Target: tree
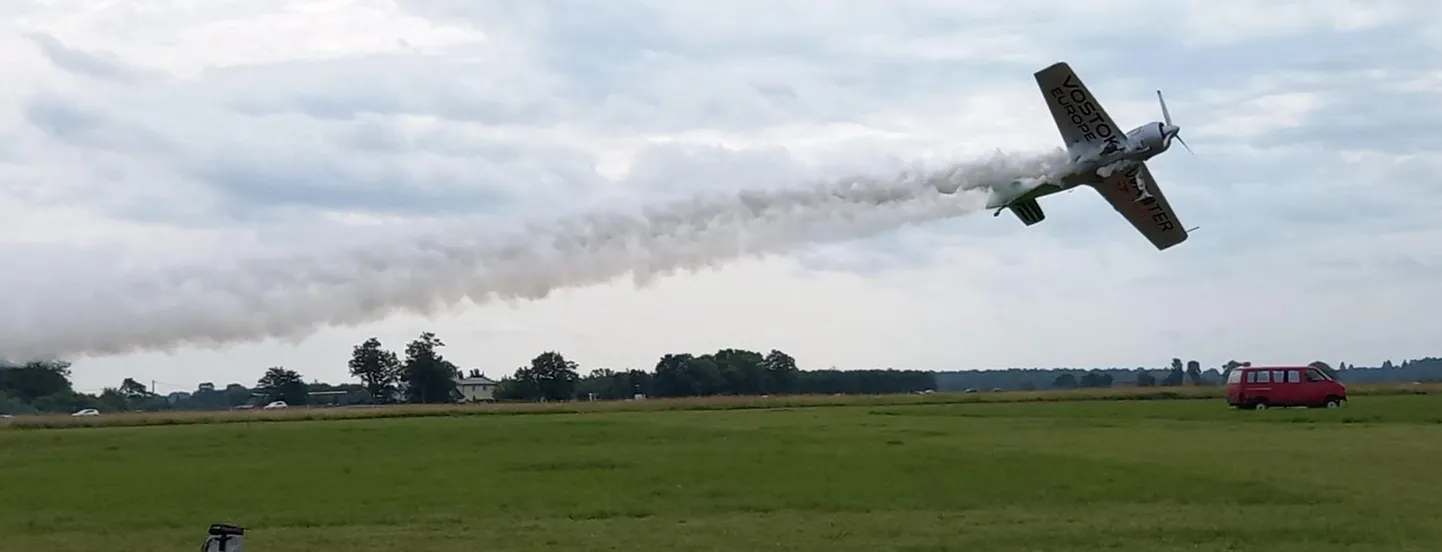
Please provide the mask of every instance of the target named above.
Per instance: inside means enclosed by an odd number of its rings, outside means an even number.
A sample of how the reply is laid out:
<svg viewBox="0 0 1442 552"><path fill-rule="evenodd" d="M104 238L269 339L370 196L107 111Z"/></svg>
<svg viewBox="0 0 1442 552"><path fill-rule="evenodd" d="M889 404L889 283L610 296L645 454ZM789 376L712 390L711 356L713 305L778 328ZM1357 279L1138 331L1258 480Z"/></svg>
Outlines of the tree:
<svg viewBox="0 0 1442 552"><path fill-rule="evenodd" d="M763 364L765 359L759 352L737 349L723 349L710 356L715 363L723 381L722 386L726 393L744 395L757 395L769 393L771 385Z"/></svg>
<svg viewBox="0 0 1442 552"><path fill-rule="evenodd" d="M131 409L131 400L121 389L117 388L105 387L97 399L97 408L103 411L108 412L123 411Z"/></svg>
<svg viewBox="0 0 1442 552"><path fill-rule="evenodd" d="M454 377L459 373L459 369L440 354L437 350L445 345L431 332L423 332L419 337L408 344L406 348L406 359L402 369L402 381L406 386L406 395L409 402L430 403L442 403L453 402L459 398Z"/></svg>
<svg viewBox="0 0 1442 552"><path fill-rule="evenodd" d="M247 404L251 399L253 392L242 385L237 383L231 383L225 387L224 393L226 404L231 407Z"/></svg>
<svg viewBox="0 0 1442 552"><path fill-rule="evenodd" d="M395 353L383 348L381 342L374 336L353 348L352 356L348 363L350 375L359 378L372 399L379 403L390 403L394 400L398 384L401 378L402 366Z"/></svg>
<svg viewBox="0 0 1442 552"><path fill-rule="evenodd" d="M1162 386L1178 386L1183 384L1185 380L1185 376L1182 362L1178 357L1171 359L1171 368L1167 375L1162 382Z"/></svg>
<svg viewBox="0 0 1442 552"><path fill-rule="evenodd" d="M257 382L256 391L264 396L265 402L283 401L290 405L300 405L307 404L309 387L300 373L287 369L282 366L275 366L267 369L265 373Z"/></svg>
<svg viewBox="0 0 1442 552"><path fill-rule="evenodd" d="M1224 364L1222 368L1222 375L1224 382L1228 379L1230 374L1234 369L1245 366L1249 366L1250 362L1240 362L1233 359Z"/></svg>
<svg viewBox="0 0 1442 552"><path fill-rule="evenodd" d="M655 366L654 373L655 395L663 397L674 397L698 395L697 387L692 381L688 366L694 359L692 354L684 353L680 354L666 354L662 356Z"/></svg>
<svg viewBox="0 0 1442 552"><path fill-rule="evenodd" d="M1082 387L1111 387L1113 380L1111 375L1099 370L1091 370L1086 373L1080 378L1079 385Z"/></svg>
<svg viewBox="0 0 1442 552"><path fill-rule="evenodd" d="M799 371L794 358L779 350L773 349L766 356L761 364L770 382L771 392L782 394L793 394L799 392Z"/></svg>
<svg viewBox="0 0 1442 552"><path fill-rule="evenodd" d="M1203 383L1202 372L1199 361L1191 360L1186 363L1186 374L1188 379L1192 385L1202 385Z"/></svg>
<svg viewBox="0 0 1442 552"><path fill-rule="evenodd" d="M151 391L144 385L132 378L127 377L123 381L117 391L125 398L132 401L140 400L148 397L152 395Z"/></svg>
<svg viewBox="0 0 1442 552"><path fill-rule="evenodd" d="M1053 380L1052 385L1053 388L1074 388L1078 386L1077 378L1071 372L1067 372L1059 375Z"/></svg>
<svg viewBox="0 0 1442 552"><path fill-rule="evenodd" d="M0 365L0 390L19 400L32 403L42 397L73 392L70 380L70 363L63 361L37 361L19 365Z"/></svg>
<svg viewBox="0 0 1442 552"><path fill-rule="evenodd" d="M575 397L577 382L580 378L576 363L566 360L559 352L547 351L532 359L527 376L533 378L535 382L534 388L539 394L540 398L550 401L557 401L570 399Z"/></svg>
<svg viewBox="0 0 1442 552"><path fill-rule="evenodd" d="M692 359L685 367L694 387L694 394L701 396L711 396L726 392L726 381L722 368L713 355L701 355Z"/></svg>
<svg viewBox="0 0 1442 552"><path fill-rule="evenodd" d="M1148 387L1155 386L1157 383L1156 379L1149 370L1143 369L1137 374L1137 385L1140 387Z"/></svg>
<svg viewBox="0 0 1442 552"><path fill-rule="evenodd" d="M513 375L504 377L499 381L496 389L493 394L495 398L505 400L539 400L541 393L538 382L529 366L524 366L517 369Z"/></svg>

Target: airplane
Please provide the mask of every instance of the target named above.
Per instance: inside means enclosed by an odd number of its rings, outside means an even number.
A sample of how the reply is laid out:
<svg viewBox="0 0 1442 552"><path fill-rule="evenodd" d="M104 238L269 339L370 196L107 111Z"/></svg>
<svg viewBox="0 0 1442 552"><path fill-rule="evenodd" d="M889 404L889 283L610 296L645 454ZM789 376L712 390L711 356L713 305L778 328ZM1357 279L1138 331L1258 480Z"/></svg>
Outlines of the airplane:
<svg viewBox="0 0 1442 552"><path fill-rule="evenodd" d="M1121 135L1116 124L1069 65L1062 60L1036 72L1034 76L1065 144L1070 164L1063 174L1017 181L992 188L986 206L997 216L1005 209L1010 209L1027 227L1043 221L1046 216L1038 202L1039 198L1085 185L1092 187L1122 216L1160 251L1185 241L1190 233L1183 227L1146 164L1148 160L1168 150L1173 139L1192 152L1179 135L1180 128L1173 123L1160 89L1157 94L1164 120L1145 123Z"/></svg>

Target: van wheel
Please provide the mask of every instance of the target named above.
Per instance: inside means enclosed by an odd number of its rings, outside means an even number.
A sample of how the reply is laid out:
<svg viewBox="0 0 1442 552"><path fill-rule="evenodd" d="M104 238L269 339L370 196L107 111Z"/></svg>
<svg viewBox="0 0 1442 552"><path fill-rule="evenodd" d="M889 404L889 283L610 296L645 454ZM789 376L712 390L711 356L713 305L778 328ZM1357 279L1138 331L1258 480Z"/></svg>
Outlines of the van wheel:
<svg viewBox="0 0 1442 552"><path fill-rule="evenodd" d="M1332 397L1328 397L1324 405L1327 408L1337 408L1341 406L1341 402L1338 398Z"/></svg>
<svg viewBox="0 0 1442 552"><path fill-rule="evenodd" d="M1265 400L1255 402L1252 407L1255 410L1266 410L1269 406Z"/></svg>

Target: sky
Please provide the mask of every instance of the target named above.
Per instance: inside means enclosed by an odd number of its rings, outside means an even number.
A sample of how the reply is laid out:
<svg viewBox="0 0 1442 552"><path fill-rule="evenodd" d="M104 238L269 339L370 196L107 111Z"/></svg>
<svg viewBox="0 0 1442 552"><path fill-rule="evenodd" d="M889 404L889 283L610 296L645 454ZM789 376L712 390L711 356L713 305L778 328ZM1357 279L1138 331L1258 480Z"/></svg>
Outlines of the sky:
<svg viewBox="0 0 1442 552"><path fill-rule="evenodd" d="M454 363L497 379L551 349L589 369L652 368L661 354L737 348L786 351L804 369L1164 366L1175 356L1215 367L1232 358L1260 363L1350 362L1365 365L1442 353L1442 216L1442 7L1433 1L971 1L909 0L827 2L734 0L726 3L626 0L592 3L545 0L261 0L197 3L142 0L13 1L0 6L0 58L7 60L0 103L0 302L0 330L62 329L73 335L154 326L161 317L204 335L210 315L266 325L308 307L323 324L279 337L69 357L77 389L94 392L130 376L170 393L206 382L253 384L268 366L284 365L314 380L344 382L351 347L372 336L398 351L423 331L435 332ZM1059 60L1067 60L1124 129L1162 118L1154 91L1160 89L1193 154L1177 147L1148 163L1184 225L1200 227L1185 244L1158 253L1094 192L1084 188L1042 199L1049 219L1034 227L983 212L914 224L636 283L626 277L556 291L534 300L438 303L432 312L397 310L359 318L344 314L364 307L303 299L315 283L360 286L329 265L339 248L385 242L368 262L412 264L396 237L425 229L478 248L515 221L763 189L914 163L962 162L1003 152L1034 156L1062 145L1031 73ZM220 301L178 277L195 266L223 267L267 301ZM307 259L304 270L246 262L283 253ZM388 293L423 295L426 278L391 280Z"/></svg>

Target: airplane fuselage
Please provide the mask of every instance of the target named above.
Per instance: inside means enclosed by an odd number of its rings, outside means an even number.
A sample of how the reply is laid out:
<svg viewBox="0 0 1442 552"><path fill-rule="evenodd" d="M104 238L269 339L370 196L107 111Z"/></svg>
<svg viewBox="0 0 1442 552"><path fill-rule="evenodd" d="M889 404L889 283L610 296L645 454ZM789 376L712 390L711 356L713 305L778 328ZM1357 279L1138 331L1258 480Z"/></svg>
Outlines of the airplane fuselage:
<svg viewBox="0 0 1442 552"><path fill-rule="evenodd" d="M1100 147L1083 150L1080 144L1074 145L1069 167L1065 173L1048 178L1012 182L1005 186L994 188L986 208L999 210L1015 202L1035 199L1068 190L1080 185L1101 182L1114 172L1127 170L1137 163L1142 163L1166 151L1170 145L1167 135L1175 132L1175 127L1168 128L1164 122L1154 121L1135 127L1118 140L1103 143ZM1143 188L1139 188L1139 198L1148 197L1148 192Z"/></svg>

